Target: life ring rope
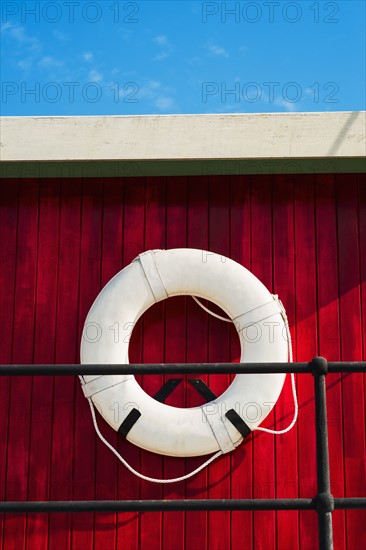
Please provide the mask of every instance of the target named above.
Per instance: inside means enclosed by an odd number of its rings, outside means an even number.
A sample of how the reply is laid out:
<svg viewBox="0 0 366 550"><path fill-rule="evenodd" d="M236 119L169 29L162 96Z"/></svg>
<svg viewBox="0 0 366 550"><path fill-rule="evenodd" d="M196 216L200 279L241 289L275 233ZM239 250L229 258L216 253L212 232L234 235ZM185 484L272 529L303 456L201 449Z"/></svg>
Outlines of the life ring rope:
<svg viewBox="0 0 366 550"><path fill-rule="evenodd" d="M294 414L293 419L289 426L282 430L273 430L265 428L258 426L252 431L261 431L272 434L277 435L281 435L286 433L292 429L296 423L298 416L298 402L296 389L295 374L291 372L291 382L292 394L294 402ZM292 364L293 360L292 339L287 316L286 312L281 300L279 300L277 295L274 295L282 307L282 315L284 319L286 330L287 337L289 358L289 362Z"/></svg>
<svg viewBox="0 0 366 550"><path fill-rule="evenodd" d="M272 430L267 428L263 428L259 426L252 431L261 431L275 435L281 435L286 433L292 429L296 422L298 417L298 402L296 388L295 377L294 373L291 373L291 384L292 392L294 403L294 415L292 420L289 426L282 430ZM273 295L274 300L278 302L280 306L282 311L281 311L285 324L288 344L289 362L293 362L292 340L287 315L284 307L281 301L278 297L278 295ZM219 319L226 322L232 323L235 322L231 319L223 317L213 312L206 307L200 301L196 296L192 296L193 300L204 310L211 315Z"/></svg>
<svg viewBox="0 0 366 550"><path fill-rule="evenodd" d="M171 479L166 479L152 478L144 475L134 469L118 452L104 437L100 432L95 413L95 410L93 402L91 398L87 398L90 408L93 422L95 430L99 438L113 453L131 473L143 480L154 483L166 484L183 481L188 479L199 473L199 472L205 468L217 458L224 453L223 451L219 451L213 455L205 462L193 471L183 476ZM79 376L82 386L83 384L83 380L81 376Z"/></svg>
<svg viewBox="0 0 366 550"><path fill-rule="evenodd" d="M103 436L100 432L96 417L94 405L91 397L86 396L89 404L95 431L99 438L113 453L130 472L141 479L152 483L167 484L184 481L196 475L225 452L221 449L213 455L201 465L191 472L180 477L169 479L152 478L141 473L134 469ZM291 381L292 393L294 401L294 416L289 426L282 430L272 430L267 428L257 427L252 431L261 431L276 435L281 435L290 431L294 426L297 420L298 414L298 403L296 390L295 377L294 373L291 373ZM286 329L288 346L289 361L293 362L292 342L288 319L282 303L279 299L277 295L273 295L274 299L279 302L281 307ZM207 313L224 321L229 322L233 322L231 319L225 318L218 315L208 309L194 296L192 297ZM85 382L82 376L78 376L83 387Z"/></svg>
<svg viewBox="0 0 366 550"><path fill-rule="evenodd" d="M214 317L225 322L231 323L233 322L232 319L221 316L213 312L206 307L200 301L197 297L193 296L192 295L193 300L205 311Z"/></svg>

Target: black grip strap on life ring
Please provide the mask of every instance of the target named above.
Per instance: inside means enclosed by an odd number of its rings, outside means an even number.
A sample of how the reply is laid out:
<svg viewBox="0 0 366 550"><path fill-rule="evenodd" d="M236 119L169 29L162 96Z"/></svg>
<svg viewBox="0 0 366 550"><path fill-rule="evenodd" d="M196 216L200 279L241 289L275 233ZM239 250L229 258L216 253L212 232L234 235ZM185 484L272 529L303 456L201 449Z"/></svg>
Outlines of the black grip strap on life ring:
<svg viewBox="0 0 366 550"><path fill-rule="evenodd" d="M134 425L140 417L141 415L140 411L135 408L133 408L129 413L120 426L118 430L118 434L123 437L126 438L129 432Z"/></svg>
<svg viewBox="0 0 366 550"><path fill-rule="evenodd" d="M169 379L153 397L156 400L162 403L164 402L167 397L171 394L182 381L183 380L182 378L178 379L173 378L175 379Z"/></svg>
<svg viewBox="0 0 366 550"><path fill-rule="evenodd" d="M251 429L234 409L230 409L225 415L227 418L245 439L251 433ZM189 383L205 398L207 402L212 401L217 398L216 394L207 386L203 380L199 379L188 379Z"/></svg>
<svg viewBox="0 0 366 550"><path fill-rule="evenodd" d="M230 409L225 415L227 418L239 432L244 439L251 433L251 429L234 409ZM118 430L118 434L123 437L126 438L129 432L142 414L135 408L133 408L121 424ZM207 402L212 401L217 398L216 394L207 386L203 380L199 379L188 379L188 381L201 395ZM182 379L169 379L154 396L156 400L163 403L168 396L172 393L177 386L181 383Z"/></svg>
<svg viewBox="0 0 366 550"><path fill-rule="evenodd" d="M208 402L212 401L217 398L217 395L207 386L203 380L199 379L188 379L188 381L200 394L204 399Z"/></svg>
<svg viewBox="0 0 366 550"><path fill-rule="evenodd" d="M129 432L140 417L142 413L135 408L133 408L124 420L120 426L117 433L125 439ZM180 383L183 379L169 379L153 397L156 400L163 403L165 400L174 390Z"/></svg>
<svg viewBox="0 0 366 550"><path fill-rule="evenodd" d="M225 416L233 425L241 435L245 438L250 435L251 431L251 429L234 409L230 409L230 410L226 412Z"/></svg>

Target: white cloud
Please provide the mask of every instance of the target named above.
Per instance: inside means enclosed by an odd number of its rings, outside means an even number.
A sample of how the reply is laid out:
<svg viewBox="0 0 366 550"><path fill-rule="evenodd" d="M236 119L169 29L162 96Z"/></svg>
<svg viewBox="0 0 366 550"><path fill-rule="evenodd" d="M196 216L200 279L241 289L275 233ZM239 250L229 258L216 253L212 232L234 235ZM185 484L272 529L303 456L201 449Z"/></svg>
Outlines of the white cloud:
<svg viewBox="0 0 366 550"><path fill-rule="evenodd" d="M203 62L203 58L198 56L194 56L188 59L188 63L191 64L195 65L202 64Z"/></svg>
<svg viewBox="0 0 366 550"><path fill-rule="evenodd" d="M154 60L156 60L160 61L165 59L169 57L171 53L171 52L166 51L162 51L154 57Z"/></svg>
<svg viewBox="0 0 366 550"><path fill-rule="evenodd" d="M38 61L42 51L42 44L36 36L32 36L26 33L24 27L17 25L15 25L8 21L1 25L1 29L2 39L5 40L11 41L9 48L9 57L12 58L13 63L21 70L25 72L29 72L33 66ZM27 57L23 57L24 53Z"/></svg>
<svg viewBox="0 0 366 550"><path fill-rule="evenodd" d="M38 69L50 73L46 76L56 81L60 76L58 69L65 68L65 62L50 55L45 52L42 42L35 36L28 34L25 27L7 22L1 26L1 31L5 39L13 41L9 46L10 55L12 54L14 63L18 69L27 73L31 70ZM59 40L67 40L69 36L56 29L52 33L55 38Z"/></svg>
<svg viewBox="0 0 366 550"><path fill-rule="evenodd" d="M148 80L144 86L139 87L138 94L137 96L139 100L145 102L150 105L162 112L169 111L176 108L176 103L173 95L176 91L172 88L164 85L159 81L151 79L152 80Z"/></svg>
<svg viewBox="0 0 366 550"><path fill-rule="evenodd" d="M88 77L91 82L99 82L103 79L103 75L96 70L91 70L89 73Z"/></svg>
<svg viewBox="0 0 366 550"><path fill-rule="evenodd" d="M161 87L161 83L157 81L149 81L148 84L149 88L151 88L153 90L157 89Z"/></svg>
<svg viewBox="0 0 366 550"><path fill-rule="evenodd" d="M5 32L8 29L12 27L12 24L8 21L4 23L2 23L0 28L1 32Z"/></svg>
<svg viewBox="0 0 366 550"><path fill-rule="evenodd" d="M65 62L54 59L52 56L44 56L38 63L39 66L45 68L56 68L61 67L65 64L63 63Z"/></svg>
<svg viewBox="0 0 366 550"><path fill-rule="evenodd" d="M159 35L155 37L154 37L153 41L159 45L163 46L168 44L168 39L166 35Z"/></svg>
<svg viewBox="0 0 366 550"><path fill-rule="evenodd" d="M53 31L53 36L58 40L61 42L65 42L69 40L69 36L65 33L57 29Z"/></svg>
<svg viewBox="0 0 366 550"><path fill-rule="evenodd" d="M148 81L146 85L139 88L139 94L138 94L140 99L144 99L148 101L152 101L156 99L158 93L157 90L160 86L160 82L158 87L155 86L157 85L151 85L151 82L155 82L153 81Z"/></svg>
<svg viewBox="0 0 366 550"><path fill-rule="evenodd" d="M155 56L153 59L157 61L161 61L166 59L167 58L172 54L173 50L169 43L169 41L166 35L158 35L153 38L153 40L156 44L162 48Z"/></svg>
<svg viewBox="0 0 366 550"><path fill-rule="evenodd" d="M155 106L161 111L166 111L170 110L175 106L175 102L173 98L168 96L159 96L155 101Z"/></svg>
<svg viewBox="0 0 366 550"><path fill-rule="evenodd" d="M119 28L118 26L117 31L121 36L123 41L124 41L128 43L130 42L134 35L133 36L133 31L120 27Z"/></svg>
<svg viewBox="0 0 366 550"><path fill-rule="evenodd" d="M281 107L282 107L288 111L289 111L293 112L298 110L298 103L288 101L282 98L275 98L273 103L278 106Z"/></svg>
<svg viewBox="0 0 366 550"><path fill-rule="evenodd" d="M305 88L304 93L309 96L313 96L314 98L315 94L315 89L313 88L314 89L309 88Z"/></svg>
<svg viewBox="0 0 366 550"><path fill-rule="evenodd" d="M229 55L225 49L221 47L211 43L207 44L206 43L206 48L214 55L223 57L227 58L230 56Z"/></svg>
<svg viewBox="0 0 366 550"><path fill-rule="evenodd" d="M17 62L17 66L24 71L29 71L32 67L32 60L29 58L25 58L27 59L23 59Z"/></svg>
<svg viewBox="0 0 366 550"><path fill-rule="evenodd" d="M88 51L89 52L84 52L82 56L84 60L84 61L89 62L93 60L93 56L92 52Z"/></svg>
<svg viewBox="0 0 366 550"><path fill-rule="evenodd" d="M31 36L25 32L24 28L13 24L8 21L1 26L1 32L6 36L12 39L16 42L18 46L26 47L28 51L34 53L38 52L42 49L42 45L36 36Z"/></svg>
<svg viewBox="0 0 366 550"><path fill-rule="evenodd" d="M34 36L28 35L25 31L24 27L14 25L10 22L6 22L1 28L2 33L3 33L12 39L20 46L26 47L28 51L38 52L42 49L42 45L38 38Z"/></svg>

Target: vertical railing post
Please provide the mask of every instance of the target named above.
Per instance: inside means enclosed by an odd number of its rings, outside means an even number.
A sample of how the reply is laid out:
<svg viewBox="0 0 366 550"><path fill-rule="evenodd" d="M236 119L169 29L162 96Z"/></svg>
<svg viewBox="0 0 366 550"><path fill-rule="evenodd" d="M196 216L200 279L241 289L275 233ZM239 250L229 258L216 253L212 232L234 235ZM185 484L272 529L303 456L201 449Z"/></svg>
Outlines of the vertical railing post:
<svg viewBox="0 0 366 550"><path fill-rule="evenodd" d="M315 404L316 438L317 480L316 510L318 514L319 546L319 550L333 550L333 542L332 513L334 509L334 498L330 491L330 481L329 458L327 418L326 395L326 386L325 377L328 371L328 367L327 360L321 357L316 357L311 362L312 373L314 378Z"/></svg>

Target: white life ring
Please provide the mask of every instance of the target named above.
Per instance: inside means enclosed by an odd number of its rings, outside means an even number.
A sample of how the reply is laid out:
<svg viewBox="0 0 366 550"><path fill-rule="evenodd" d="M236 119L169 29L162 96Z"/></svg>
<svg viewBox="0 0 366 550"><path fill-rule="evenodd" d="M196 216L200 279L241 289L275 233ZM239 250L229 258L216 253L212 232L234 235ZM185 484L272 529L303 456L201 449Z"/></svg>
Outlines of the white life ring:
<svg viewBox="0 0 366 550"><path fill-rule="evenodd" d="M287 362L288 356L283 306L252 273L234 261L217 254L195 249L151 250L140 255L129 265L114 276L102 290L91 307L85 322L81 346L81 364L128 364L129 337L133 327L143 313L155 303L172 296L189 295L207 299L221 307L234 322L240 339L241 349L241 362ZM133 375L85 376L83 388L86 397L91 398L98 411L116 432L134 408L141 414L126 436L127 440L144 449L164 455L184 457L200 456L218 451L229 452L241 443L243 436L225 416L228 411L234 410L251 430L255 429L271 411L279 396L285 380L285 374L239 374L224 393L213 401L199 407L181 408L165 405L145 393ZM116 326L120 333L116 339Z"/></svg>

